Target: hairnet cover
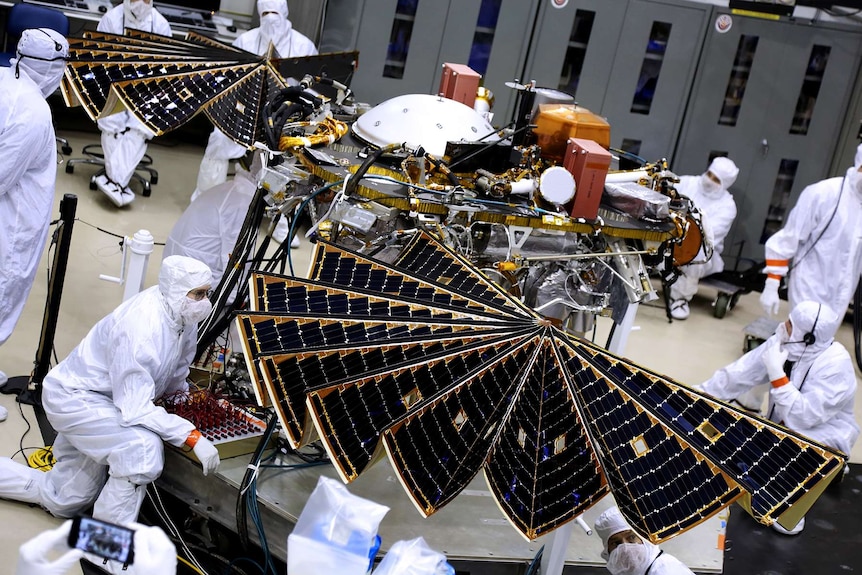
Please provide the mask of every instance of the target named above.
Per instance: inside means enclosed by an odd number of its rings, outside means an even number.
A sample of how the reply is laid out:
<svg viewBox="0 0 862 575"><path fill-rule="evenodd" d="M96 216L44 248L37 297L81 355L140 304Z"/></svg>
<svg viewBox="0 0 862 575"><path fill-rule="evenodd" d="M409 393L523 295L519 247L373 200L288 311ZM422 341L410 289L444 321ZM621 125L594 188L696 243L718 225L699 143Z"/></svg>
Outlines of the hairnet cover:
<svg viewBox="0 0 862 575"><path fill-rule="evenodd" d="M812 301L802 301L791 312L789 317L792 325L792 332L790 336L790 341L801 341L805 335L813 330L815 342L807 347L811 353L819 352L829 347L840 324L839 318L835 312L827 305Z"/></svg>
<svg viewBox="0 0 862 575"><path fill-rule="evenodd" d="M57 31L48 28L24 29L17 45L16 57L10 60L10 65L18 71L23 71L39 88L45 98L58 88L65 69L65 60L69 53L69 46L66 38Z"/></svg>
<svg viewBox="0 0 862 575"><path fill-rule="evenodd" d="M210 285L212 278L211 269L201 261L185 256L173 255L165 258L162 263L159 276L159 289L171 311L178 317L183 302L186 298L188 292L194 289Z"/></svg>
<svg viewBox="0 0 862 575"><path fill-rule="evenodd" d="M277 12L285 18L287 18L289 11L288 5L286 0L258 0L257 6L259 15L262 15L266 12Z"/></svg>
<svg viewBox="0 0 862 575"><path fill-rule="evenodd" d="M631 530L631 526L626 522L618 508L615 506L606 510L595 520L594 527L602 541L602 557L607 559L608 553L608 541L611 536L617 533L624 531Z"/></svg>
<svg viewBox="0 0 862 575"><path fill-rule="evenodd" d="M709 170L718 177L721 182L723 188L727 189L733 185L738 175L739 170L735 163L728 158L719 156L713 159L713 160L709 167Z"/></svg>

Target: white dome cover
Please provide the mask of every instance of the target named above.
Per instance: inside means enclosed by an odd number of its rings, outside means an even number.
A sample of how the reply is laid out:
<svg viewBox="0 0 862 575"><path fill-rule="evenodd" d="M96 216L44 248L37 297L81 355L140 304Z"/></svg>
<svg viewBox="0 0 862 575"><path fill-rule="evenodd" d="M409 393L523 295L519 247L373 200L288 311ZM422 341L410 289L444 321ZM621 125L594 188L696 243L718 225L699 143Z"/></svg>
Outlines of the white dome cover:
<svg viewBox="0 0 862 575"><path fill-rule="evenodd" d="M492 125L481 115L473 109L459 102L439 96L418 94L411 94L394 97L381 103L359 117L352 127L354 134L366 142L381 147L394 143L398 144L403 143L412 148L422 146L426 152L439 157L444 156L447 141L475 141L495 131ZM495 134L482 141L491 142L500 138Z"/></svg>

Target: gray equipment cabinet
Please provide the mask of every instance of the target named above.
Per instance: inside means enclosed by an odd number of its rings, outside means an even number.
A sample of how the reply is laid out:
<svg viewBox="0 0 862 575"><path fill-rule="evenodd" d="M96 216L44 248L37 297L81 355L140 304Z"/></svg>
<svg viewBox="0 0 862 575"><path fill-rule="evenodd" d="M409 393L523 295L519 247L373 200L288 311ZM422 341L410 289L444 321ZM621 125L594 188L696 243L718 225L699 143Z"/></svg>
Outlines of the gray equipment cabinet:
<svg viewBox="0 0 862 575"><path fill-rule="evenodd" d="M329 0L319 50L325 52L358 49L359 65L350 87L360 100L375 105L390 98L405 94L434 94L438 92L444 62L467 64L483 76L483 85L495 94L495 112L512 109L515 96L504 84L513 80L523 68L523 62L538 0Z"/></svg>
<svg viewBox="0 0 862 575"><path fill-rule="evenodd" d="M733 15L727 9L715 8L698 68L698 73L672 166L676 173L699 174L716 155L727 155L740 167L740 174L732 190L739 214L725 243L726 253L735 254L741 249L742 258L758 261L764 259L763 242L780 228L803 188L829 175L830 162L837 147L858 70L862 48L862 33L836 25L787 20L775 21ZM729 267L739 262L726 261Z"/></svg>
<svg viewBox="0 0 862 575"><path fill-rule="evenodd" d="M579 104L606 118L610 124L612 146L637 154L651 162L670 155L679 132L686 100L694 79L697 53L705 34L705 27L711 8L707 5L671 0L572 0L566 3L549 1L541 3L534 38L526 64L525 80L535 80L538 86L555 88L572 94Z"/></svg>

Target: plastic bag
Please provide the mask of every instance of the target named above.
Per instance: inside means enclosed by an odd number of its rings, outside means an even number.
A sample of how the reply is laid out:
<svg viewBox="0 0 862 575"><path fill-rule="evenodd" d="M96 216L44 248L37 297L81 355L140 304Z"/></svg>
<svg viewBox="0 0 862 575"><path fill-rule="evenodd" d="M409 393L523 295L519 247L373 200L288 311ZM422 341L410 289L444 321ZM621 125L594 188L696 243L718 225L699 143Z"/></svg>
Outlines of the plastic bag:
<svg viewBox="0 0 862 575"><path fill-rule="evenodd" d="M379 525L389 508L366 499L350 494L344 485L336 480L321 476L317 485L306 503L294 529L288 538L288 574L293 575L319 575L325 573L337 573L341 575L364 575L368 572L381 542L377 533Z"/></svg>
<svg viewBox="0 0 862 575"><path fill-rule="evenodd" d="M394 544L374 571L372 575L454 575L455 571L446 561L446 556L431 549L426 543L422 537L406 541L398 541Z"/></svg>

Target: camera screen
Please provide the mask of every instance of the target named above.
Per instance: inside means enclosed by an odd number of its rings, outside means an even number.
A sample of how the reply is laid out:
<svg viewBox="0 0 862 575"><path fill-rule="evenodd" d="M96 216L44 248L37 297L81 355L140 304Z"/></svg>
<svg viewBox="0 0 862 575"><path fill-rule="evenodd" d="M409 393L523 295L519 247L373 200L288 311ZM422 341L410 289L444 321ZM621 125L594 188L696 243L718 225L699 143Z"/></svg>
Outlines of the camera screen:
<svg viewBox="0 0 862 575"><path fill-rule="evenodd" d="M80 520L80 526L74 547L87 552L123 563L129 563L130 553L132 546L134 531L126 528L106 523L83 516Z"/></svg>

